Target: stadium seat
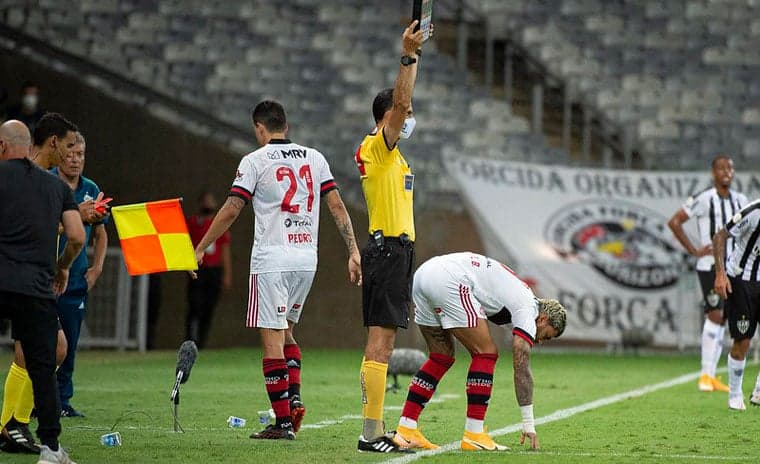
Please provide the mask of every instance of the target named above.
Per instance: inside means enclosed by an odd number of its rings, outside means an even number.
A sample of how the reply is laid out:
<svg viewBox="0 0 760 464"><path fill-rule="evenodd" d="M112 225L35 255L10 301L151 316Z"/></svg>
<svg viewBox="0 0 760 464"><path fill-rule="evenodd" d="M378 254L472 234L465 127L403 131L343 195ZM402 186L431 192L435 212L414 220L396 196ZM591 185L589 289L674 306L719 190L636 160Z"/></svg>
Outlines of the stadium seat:
<svg viewBox="0 0 760 464"><path fill-rule="evenodd" d="M681 123L697 122L720 125L730 133L742 133L741 129L756 120L754 110L760 101L760 85L756 77L760 69L760 54L756 47L760 33L760 1L693 0L623 0L606 2L598 0L561 0L559 9L542 6L545 2L517 3L523 7L510 10L510 29L499 29L502 20L491 21L497 38L502 34L520 42L540 61L599 108L612 120L622 124L638 117L638 145L647 149L661 148L669 153L678 152L680 143L684 152L691 148L689 140L672 139ZM488 18L499 13L498 2L486 0L469 0L468 4ZM739 144L737 156L757 155L746 150L753 144ZM642 153L662 162L664 153ZM700 143L703 150L714 149L709 143ZM656 142L667 135L668 144ZM721 140L730 145L731 138ZM652 137L654 143L648 143L647 137ZM706 135L696 134L702 140Z"/></svg>

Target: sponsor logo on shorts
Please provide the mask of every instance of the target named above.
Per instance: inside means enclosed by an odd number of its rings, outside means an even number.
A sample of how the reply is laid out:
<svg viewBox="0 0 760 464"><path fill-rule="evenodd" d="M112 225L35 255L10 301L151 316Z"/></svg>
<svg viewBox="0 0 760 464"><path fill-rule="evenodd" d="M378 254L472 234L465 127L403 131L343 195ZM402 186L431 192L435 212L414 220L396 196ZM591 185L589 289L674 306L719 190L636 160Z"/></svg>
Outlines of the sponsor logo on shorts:
<svg viewBox="0 0 760 464"><path fill-rule="evenodd" d="M284 306L278 306L277 309L277 313L280 314L284 314L286 312L287 308Z"/></svg>
<svg viewBox="0 0 760 464"><path fill-rule="evenodd" d="M636 204L616 199L583 200L567 206L553 214L544 231L544 238L564 260L577 259L589 265L609 280L630 288L641 289L656 289L669 287L677 283L688 267L689 260L688 255L676 249L670 242L665 232L667 219L654 211Z"/></svg>
<svg viewBox="0 0 760 464"><path fill-rule="evenodd" d="M434 308L434 310L435 313L440 315L442 312L442 308L438 307Z"/></svg>
<svg viewBox="0 0 760 464"><path fill-rule="evenodd" d="M293 304L292 307L293 310L299 310L301 307L301 305L299 304Z"/></svg>
<svg viewBox="0 0 760 464"><path fill-rule="evenodd" d="M718 305L720 301L720 296L713 290L712 290L708 293L707 298L707 302L710 307L714 307Z"/></svg>

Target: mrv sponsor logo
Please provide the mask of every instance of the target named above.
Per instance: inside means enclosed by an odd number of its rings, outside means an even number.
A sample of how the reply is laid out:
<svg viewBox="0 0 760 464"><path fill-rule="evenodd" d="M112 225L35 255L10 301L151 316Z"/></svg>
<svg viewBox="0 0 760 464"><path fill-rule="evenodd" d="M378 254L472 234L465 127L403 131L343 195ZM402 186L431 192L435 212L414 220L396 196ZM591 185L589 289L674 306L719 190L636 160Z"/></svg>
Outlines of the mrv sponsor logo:
<svg viewBox="0 0 760 464"><path fill-rule="evenodd" d="M667 219L656 212L636 204L618 200L606 199L584 201L566 205L551 215L544 232L545 239L563 259L578 259L588 264L607 278L623 286L639 289L661 289L675 284L686 269L688 256L670 244L665 233Z"/></svg>

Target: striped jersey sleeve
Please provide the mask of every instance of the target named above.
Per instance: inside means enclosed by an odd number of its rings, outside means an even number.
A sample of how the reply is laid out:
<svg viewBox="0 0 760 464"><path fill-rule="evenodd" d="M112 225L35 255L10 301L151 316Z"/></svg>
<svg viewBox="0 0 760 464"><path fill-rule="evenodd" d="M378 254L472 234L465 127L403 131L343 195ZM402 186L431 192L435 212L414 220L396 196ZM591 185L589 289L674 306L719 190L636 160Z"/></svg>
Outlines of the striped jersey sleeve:
<svg viewBox="0 0 760 464"><path fill-rule="evenodd" d="M251 200L254 192L258 176L257 170L250 156L246 156L241 161L237 170L229 195L238 197L242 199L247 203Z"/></svg>
<svg viewBox="0 0 760 464"><path fill-rule="evenodd" d="M316 152L319 153L320 165L318 172L318 178L316 179L319 183L320 187L320 196L324 196L331 191L338 188L336 181L335 181L330 169L329 164L325 158L321 153Z"/></svg>
<svg viewBox="0 0 760 464"><path fill-rule="evenodd" d="M758 245L760 241L760 199L749 204L733 216L726 226L726 230L734 239L736 245L728 258L726 269L729 276L738 277L745 281L760 281L760 249Z"/></svg>
<svg viewBox="0 0 760 464"><path fill-rule="evenodd" d="M707 189L689 197L684 204L682 208L689 218L703 216L707 213L708 208L709 194Z"/></svg>
<svg viewBox="0 0 760 464"><path fill-rule="evenodd" d="M756 200L743 208L737 213L727 222L725 227L727 231L731 236L736 237L742 236L753 229L752 225L756 225L760 219L760 200Z"/></svg>
<svg viewBox="0 0 760 464"><path fill-rule="evenodd" d="M469 258L473 265L478 262L482 264L473 267L472 275L476 283L474 291L476 296L484 305L487 315L496 314L504 308L510 313L511 322L513 326L512 334L527 341L530 346L534 346L537 328L535 323L538 316L538 303L532 291L508 266L477 254L471 254Z"/></svg>

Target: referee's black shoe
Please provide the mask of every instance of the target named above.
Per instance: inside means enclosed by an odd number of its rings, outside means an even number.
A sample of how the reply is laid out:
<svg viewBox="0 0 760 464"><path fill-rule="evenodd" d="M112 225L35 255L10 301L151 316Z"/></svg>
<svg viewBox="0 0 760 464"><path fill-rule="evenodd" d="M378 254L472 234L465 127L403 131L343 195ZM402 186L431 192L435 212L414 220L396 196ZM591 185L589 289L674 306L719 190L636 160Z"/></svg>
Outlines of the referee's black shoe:
<svg viewBox="0 0 760 464"><path fill-rule="evenodd" d="M19 422L14 418L11 419L2 430L0 433L0 450L5 452L12 453L39 454L40 450L39 445L35 443L33 436L27 424Z"/></svg>
<svg viewBox="0 0 760 464"><path fill-rule="evenodd" d="M359 452L395 453L399 453L414 454L414 451L408 448L408 445L403 438L394 432L389 432L373 440L367 440L361 435L359 439L357 448Z"/></svg>

